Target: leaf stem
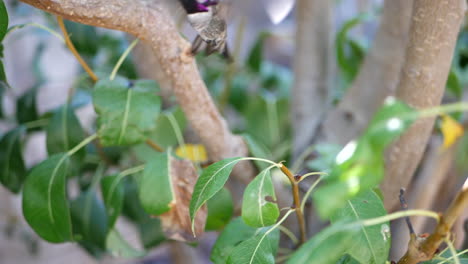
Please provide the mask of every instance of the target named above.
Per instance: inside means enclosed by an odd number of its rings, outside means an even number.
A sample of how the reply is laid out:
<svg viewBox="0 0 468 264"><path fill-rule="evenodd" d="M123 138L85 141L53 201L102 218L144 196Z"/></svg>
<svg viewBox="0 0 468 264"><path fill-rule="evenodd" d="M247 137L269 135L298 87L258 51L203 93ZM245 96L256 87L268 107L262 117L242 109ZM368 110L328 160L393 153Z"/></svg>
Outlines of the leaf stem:
<svg viewBox="0 0 468 264"><path fill-rule="evenodd" d="M438 221L440 220L440 216L436 213L431 211L425 210L408 210L404 211L401 211L375 218L363 220L359 222L364 226L370 226L379 224L383 223L397 219L409 216L423 216L430 217Z"/></svg>
<svg viewBox="0 0 468 264"><path fill-rule="evenodd" d="M72 149L67 152L67 155L70 156L71 156L81 149L83 147L92 141L97 138L97 134L96 133L90 136L85 139Z"/></svg>
<svg viewBox="0 0 468 264"><path fill-rule="evenodd" d="M300 244L304 243L306 240L306 230L304 217L303 212L301 205L300 193L299 188L299 183L295 178L291 171L285 166L282 164L280 164L280 169L288 178L290 182L292 187L293 197L294 204L297 217L300 230Z"/></svg>
<svg viewBox="0 0 468 264"><path fill-rule="evenodd" d="M63 19L61 16L57 16L57 18L58 24L63 34L65 42L68 48L72 53L78 61L83 68L88 74L94 82L98 82L98 78L96 75L87 64L80 55L77 51L71 40L64 24Z"/></svg>
<svg viewBox="0 0 468 264"><path fill-rule="evenodd" d="M292 231L285 227L280 225L279 227L278 225L278 229L291 239L291 240L294 244L298 244L299 242L298 238L295 235Z"/></svg>
<svg viewBox="0 0 468 264"><path fill-rule="evenodd" d="M172 112L168 112L166 116L169 121L176 136L179 146L184 148L183 149L184 154L186 157L188 156L187 151L185 144L184 138L183 137L182 132L178 123Z"/></svg>
<svg viewBox="0 0 468 264"><path fill-rule="evenodd" d="M52 29L43 25L33 22L32 23L28 23L24 24L16 25L9 28L5 36L11 33L16 30L24 27L29 26L35 27L46 31L50 33L59 39L60 39L61 42L65 43L65 41L64 39L59 33Z"/></svg>
<svg viewBox="0 0 468 264"><path fill-rule="evenodd" d="M302 175L298 182L300 182L307 178L307 177L316 175L325 176L323 175L328 175L327 173L323 172L309 172L311 173L307 173L303 175Z"/></svg>
<svg viewBox="0 0 468 264"><path fill-rule="evenodd" d="M150 139L147 139L145 142L147 145L153 149L158 152L164 152L164 149L156 143Z"/></svg>
<svg viewBox="0 0 468 264"><path fill-rule="evenodd" d="M304 196L301 204L301 210L304 211L304 208L309 196L310 196L311 193L321 180L322 179L321 177L317 179L308 190Z"/></svg>
<svg viewBox="0 0 468 264"><path fill-rule="evenodd" d="M451 260L452 260L456 257L460 256L466 253L468 253L468 249L467 249L465 250L464 250L460 252L457 253L451 257L448 258L440 262L437 263L439 264L443 264Z"/></svg>
<svg viewBox="0 0 468 264"><path fill-rule="evenodd" d="M38 127L42 127L47 125L49 121L49 119L38 119L40 120L36 120L24 123L23 125L27 128L30 129Z"/></svg>
<svg viewBox="0 0 468 264"><path fill-rule="evenodd" d="M445 243L446 243L454 260L454 263L457 264L461 264L459 258L458 258L456 250L453 244L450 240L448 236L445 239Z"/></svg>
<svg viewBox="0 0 468 264"><path fill-rule="evenodd" d="M116 76L119 69L123 63L125 59L131 51L139 41L139 39L135 39L124 52L119 59L113 69L109 78L111 81L115 79Z"/></svg>

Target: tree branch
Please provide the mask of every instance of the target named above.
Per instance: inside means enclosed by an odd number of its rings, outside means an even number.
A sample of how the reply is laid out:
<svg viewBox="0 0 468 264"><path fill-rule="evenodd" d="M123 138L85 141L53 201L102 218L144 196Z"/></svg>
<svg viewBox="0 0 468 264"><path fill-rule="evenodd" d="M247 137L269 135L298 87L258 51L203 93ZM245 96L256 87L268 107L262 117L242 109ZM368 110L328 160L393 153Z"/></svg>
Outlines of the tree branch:
<svg viewBox="0 0 468 264"><path fill-rule="evenodd" d="M291 105L294 135L293 138L293 156L296 158L311 144L316 130L328 106L327 97L330 84L332 37L332 13L334 2L326 0L297 0L297 17L296 44L294 63L295 82L292 91L292 101Z"/></svg>
<svg viewBox="0 0 468 264"><path fill-rule="evenodd" d="M405 255L401 258L398 264L416 264L420 262L432 259L437 249L442 243L449 233L456 220L468 207L468 178L463 187L442 217L437 226L434 233L425 240L421 241L414 239L410 239L409 249Z"/></svg>
<svg viewBox="0 0 468 264"><path fill-rule="evenodd" d="M466 8L466 0L450 0L446 1L432 0L415 0L412 13L412 23L406 53L406 60L402 70L396 94L397 98L417 109L434 107L440 105L448 75L459 30L463 19ZM386 154L386 166L385 177L381 186L385 199L385 208L390 211L398 205L397 195L400 188L407 188L421 159L433 128L435 118L426 118L417 121L394 143L390 146Z"/></svg>
<svg viewBox="0 0 468 264"><path fill-rule="evenodd" d="M21 0L35 7L79 23L123 31L141 39L151 46L164 73L170 81L175 95L178 101L195 131L199 136L206 148L211 159L216 161L224 158L236 156L246 156L247 148L241 137L233 135L229 130L225 121L219 113L200 75L193 57L187 56L187 51L190 50L190 44L180 36L175 25L163 6L158 1L138 0ZM241 176L250 177L254 173L252 165L245 163Z"/></svg>

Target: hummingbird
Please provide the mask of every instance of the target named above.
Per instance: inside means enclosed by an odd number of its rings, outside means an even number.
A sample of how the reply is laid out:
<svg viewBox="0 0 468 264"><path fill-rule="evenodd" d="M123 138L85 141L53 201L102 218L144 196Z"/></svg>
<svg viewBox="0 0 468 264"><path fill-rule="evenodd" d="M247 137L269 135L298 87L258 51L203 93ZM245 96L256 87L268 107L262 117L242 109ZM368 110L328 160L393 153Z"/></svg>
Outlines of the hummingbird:
<svg viewBox="0 0 468 264"><path fill-rule="evenodd" d="M209 55L215 52L218 52L228 59L231 59L226 42L227 32L227 28L226 21L222 14L221 9L222 8L218 0L205 0L201 1L193 0L179 0L179 1L187 14L187 18L189 23L198 34L192 44L192 54L196 54L205 48L205 53Z"/></svg>

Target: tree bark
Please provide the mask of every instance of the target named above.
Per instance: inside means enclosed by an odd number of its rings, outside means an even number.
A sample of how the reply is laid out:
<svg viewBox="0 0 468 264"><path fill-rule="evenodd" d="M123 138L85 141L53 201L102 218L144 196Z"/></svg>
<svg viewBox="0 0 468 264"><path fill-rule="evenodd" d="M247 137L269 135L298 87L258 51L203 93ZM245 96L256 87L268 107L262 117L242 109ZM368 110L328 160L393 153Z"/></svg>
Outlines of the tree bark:
<svg viewBox="0 0 468 264"><path fill-rule="evenodd" d="M359 135L366 127L376 110L379 108L386 96L393 94L398 81L400 72L404 61L405 50L409 29L411 12L413 0L387 0L384 2L383 13L379 28L372 47L368 53L355 80L337 107L328 113L325 119L320 136L328 142L335 143L343 145Z"/></svg>
<svg viewBox="0 0 468 264"><path fill-rule="evenodd" d="M297 158L312 142L316 130L328 106L327 91L330 85L330 69L332 42L332 13L333 1L323 0L298 0L296 11L297 20L296 41L296 47L294 63L295 81L292 92L293 139L293 155Z"/></svg>
<svg viewBox="0 0 468 264"><path fill-rule="evenodd" d="M412 23L406 51L406 59L402 71L396 94L397 98L404 101L416 109L433 107L440 104L444 91L446 82L452 59L457 37L466 9L466 0L449 0L445 1L435 0L415 0L412 13ZM398 205L398 193L400 188L408 186L420 161L433 128L435 118L427 118L417 121L394 143L388 149L386 155L386 164L385 177L381 186L385 199L385 208L390 211Z"/></svg>
<svg viewBox="0 0 468 264"><path fill-rule="evenodd" d="M164 74L169 80L176 97L190 123L207 149L210 158L215 161L230 157L247 155L248 151L241 137L233 135L229 130L225 121L217 109L200 75L193 57L189 56L190 44L181 37L168 12L158 1L136 0L23 0L21 1L48 12L52 13L73 21L89 25L124 31L141 39L151 46ZM246 178L254 174L253 166L245 162L239 175Z"/></svg>

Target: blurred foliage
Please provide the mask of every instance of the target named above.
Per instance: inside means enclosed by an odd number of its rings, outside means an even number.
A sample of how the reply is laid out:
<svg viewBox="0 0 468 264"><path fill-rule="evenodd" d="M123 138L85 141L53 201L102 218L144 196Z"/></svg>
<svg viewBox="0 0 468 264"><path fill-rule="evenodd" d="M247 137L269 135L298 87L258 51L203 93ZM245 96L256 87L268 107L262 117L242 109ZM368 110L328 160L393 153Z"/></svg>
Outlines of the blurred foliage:
<svg viewBox="0 0 468 264"><path fill-rule="evenodd" d="M48 80L40 62L48 40L58 30L53 16L45 14L47 26L28 24L9 26L6 8L0 0L0 118L13 126L0 137L0 183L13 193L22 193L23 213L28 223L39 236L52 243L74 241L97 258L106 254L131 258L140 257L167 240L159 215L166 213L174 206L173 172L169 163L170 159L184 159L192 161L200 176L194 190L190 210L191 218L206 205L208 212L205 230L221 232L210 255L213 263L274 263L279 250L279 225L285 220L276 200L274 172L268 161L254 160L259 172L245 189L240 217L233 218L235 206L232 195L224 186L236 164L244 158L230 158L211 164L202 145L185 143L184 135L191 133L184 113L178 105L167 107L162 104L157 83L139 78L131 58L125 58L116 79L109 81L109 74L128 45L128 39L123 34L67 21L66 26L77 49L101 80L95 84L83 71L70 81L67 101L43 114L38 111L37 100ZM384 149L410 125L416 115L414 110L400 101L390 100L384 104L361 137L344 147L320 142L313 146L314 152L306 157L304 170L327 172L323 182L312 195L316 210L324 220L331 220L332 224L310 239L289 257L288 263L382 263L387 259L390 240L386 235L387 222L372 226L355 226L354 222L386 215L378 186L383 177ZM257 37L244 60L237 57L233 65L219 56L196 56L204 81L232 130L243 135L252 156L269 160L290 162L291 144L290 92L294 74L290 68L268 61L264 56L265 44L274 33L264 32ZM1 42L8 33L18 30L19 35L26 26L35 26L33 33L40 36L31 67L35 84L14 101L16 112L6 117L1 103L9 88L2 64L3 48ZM330 99L337 103L355 78L366 54L366 46L350 32L363 23L375 19L369 15L359 15L345 22L336 34L335 42L339 75ZM468 32L466 28L460 34L451 71L447 81L446 101L461 100L468 84ZM25 167L23 146L33 133L45 132L48 157L31 168ZM120 216L128 219L136 228L145 251L138 250L128 243L115 227ZM77 114L78 110L92 105L98 117L91 129L83 127ZM468 159L468 138L465 133L458 141L457 163L465 170ZM79 193L71 198L67 187L70 180L78 183ZM28 8L13 6L14 12L28 15ZM160 154L146 143L149 139L164 151ZM454 122L463 120L463 114L452 115Z"/></svg>

